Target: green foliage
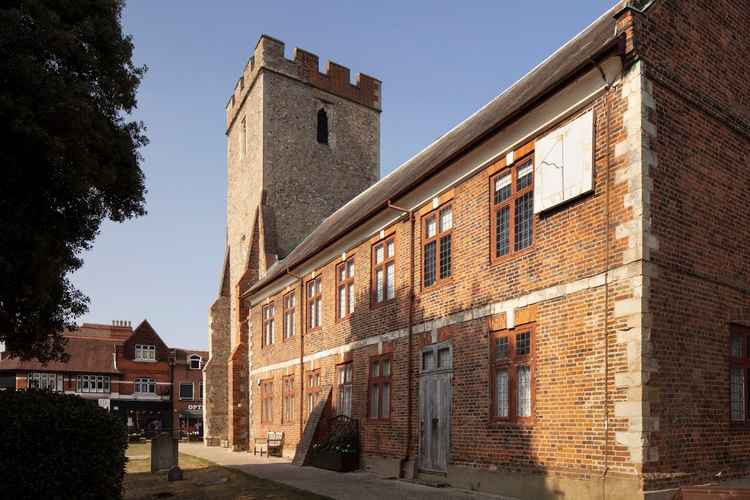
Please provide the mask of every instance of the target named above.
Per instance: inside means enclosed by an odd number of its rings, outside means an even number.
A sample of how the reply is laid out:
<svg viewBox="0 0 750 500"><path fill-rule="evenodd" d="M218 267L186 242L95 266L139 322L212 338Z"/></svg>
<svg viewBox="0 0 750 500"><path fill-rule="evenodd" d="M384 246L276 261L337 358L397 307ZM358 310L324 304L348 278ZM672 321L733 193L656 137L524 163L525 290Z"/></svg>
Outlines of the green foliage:
<svg viewBox="0 0 750 500"><path fill-rule="evenodd" d="M71 285L67 277L82 265L81 252L90 248L104 218L119 222L145 213L145 189L139 149L147 143L142 123L124 119L136 106L136 91L146 68L134 66L132 59L133 43L120 27L123 0L5 0L0 6L0 123L2 179L0 186L0 337L11 354L42 361L65 360L63 331L87 310L88 299Z"/></svg>
<svg viewBox="0 0 750 500"><path fill-rule="evenodd" d="M44 498L85 499L118 499L122 497L122 483L126 461L127 433L125 423L93 402L71 395L65 395L33 390L34 391L0 391L0 499L40 499Z"/></svg>

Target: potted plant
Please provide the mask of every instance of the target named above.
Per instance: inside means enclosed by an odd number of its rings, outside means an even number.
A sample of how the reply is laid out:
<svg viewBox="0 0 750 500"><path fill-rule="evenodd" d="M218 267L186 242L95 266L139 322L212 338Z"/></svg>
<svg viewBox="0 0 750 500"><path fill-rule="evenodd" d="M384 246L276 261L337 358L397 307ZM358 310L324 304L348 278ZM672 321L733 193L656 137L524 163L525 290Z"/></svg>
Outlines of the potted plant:
<svg viewBox="0 0 750 500"><path fill-rule="evenodd" d="M313 445L311 460L311 465L321 468L341 472L347 472L355 470L359 468L359 442L357 429L347 428L345 429L335 429L322 441Z"/></svg>

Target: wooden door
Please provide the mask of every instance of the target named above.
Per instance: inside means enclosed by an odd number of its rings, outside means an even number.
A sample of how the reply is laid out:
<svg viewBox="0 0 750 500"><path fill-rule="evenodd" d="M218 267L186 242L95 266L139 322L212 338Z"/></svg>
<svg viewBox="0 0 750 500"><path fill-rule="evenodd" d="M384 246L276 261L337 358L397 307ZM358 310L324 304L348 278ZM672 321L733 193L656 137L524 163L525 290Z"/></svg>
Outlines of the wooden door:
<svg viewBox="0 0 750 500"><path fill-rule="evenodd" d="M449 459L450 443L450 428L452 397L452 350L450 344L439 344L426 347L422 350L419 400L420 414L420 442L419 465L421 470L436 472L446 472Z"/></svg>

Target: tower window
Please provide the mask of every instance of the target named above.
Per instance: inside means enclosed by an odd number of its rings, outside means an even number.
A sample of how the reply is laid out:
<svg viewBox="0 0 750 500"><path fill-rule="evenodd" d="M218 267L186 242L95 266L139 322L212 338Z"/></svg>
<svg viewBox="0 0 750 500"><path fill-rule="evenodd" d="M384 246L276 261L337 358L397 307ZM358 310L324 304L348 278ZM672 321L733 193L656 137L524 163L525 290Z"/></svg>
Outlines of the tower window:
<svg viewBox="0 0 750 500"><path fill-rule="evenodd" d="M326 110L322 108L318 111L317 118L317 142L323 144L328 144L328 118Z"/></svg>

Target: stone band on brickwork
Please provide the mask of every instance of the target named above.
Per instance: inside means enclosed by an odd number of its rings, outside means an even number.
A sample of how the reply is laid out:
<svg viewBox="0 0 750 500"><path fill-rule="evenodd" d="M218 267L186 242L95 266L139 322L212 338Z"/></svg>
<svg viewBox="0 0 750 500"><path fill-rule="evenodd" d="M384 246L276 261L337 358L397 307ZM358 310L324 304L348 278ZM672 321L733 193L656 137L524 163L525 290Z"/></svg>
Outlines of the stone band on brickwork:
<svg viewBox="0 0 750 500"><path fill-rule="evenodd" d="M605 285L605 273L600 273L591 277L539 290L514 298L462 311L443 317L415 324L412 331L416 334L430 332L435 332L442 327L488 317L497 314L513 312L518 309L531 305L563 297L584 291L599 288ZM304 356L305 363L350 351L359 349L406 337L408 333L408 328L403 328L343 345ZM637 262L610 270L607 274L607 280L610 285L639 278L642 272L641 267ZM249 375L253 376L298 365L300 361L298 357L285 361L271 364L251 370Z"/></svg>

